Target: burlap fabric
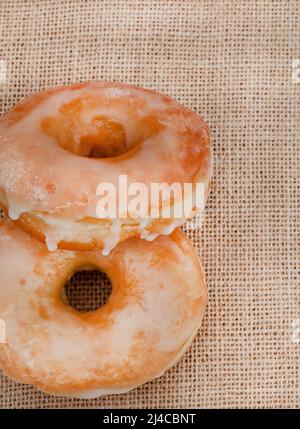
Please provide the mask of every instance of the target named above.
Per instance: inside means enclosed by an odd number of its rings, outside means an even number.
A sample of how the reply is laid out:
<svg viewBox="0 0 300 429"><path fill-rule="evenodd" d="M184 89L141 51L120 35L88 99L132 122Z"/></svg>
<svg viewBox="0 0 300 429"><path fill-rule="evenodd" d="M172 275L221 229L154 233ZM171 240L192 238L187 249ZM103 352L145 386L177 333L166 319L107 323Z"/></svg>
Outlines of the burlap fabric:
<svg viewBox="0 0 300 429"><path fill-rule="evenodd" d="M119 81L138 84L169 94L202 115L212 128L215 163L214 180L202 230L194 221L185 230L198 250L206 271L209 290L209 303L204 322L192 346L177 366L161 378L121 396L110 396L89 401L53 397L40 393L33 388L15 383L1 376L0 403L1 408L116 407L298 407L300 396L300 346L292 330L300 317L299 264L299 195L300 131L299 120L300 86L292 76L292 61L300 57L300 1L267 1L126 0L114 1L55 0L35 1L0 0L0 59L2 63L0 114L25 95L50 86L94 79ZM85 278L80 275L76 281L86 287L96 282L98 277L89 273ZM6 84L3 76L3 67L6 67Z"/></svg>

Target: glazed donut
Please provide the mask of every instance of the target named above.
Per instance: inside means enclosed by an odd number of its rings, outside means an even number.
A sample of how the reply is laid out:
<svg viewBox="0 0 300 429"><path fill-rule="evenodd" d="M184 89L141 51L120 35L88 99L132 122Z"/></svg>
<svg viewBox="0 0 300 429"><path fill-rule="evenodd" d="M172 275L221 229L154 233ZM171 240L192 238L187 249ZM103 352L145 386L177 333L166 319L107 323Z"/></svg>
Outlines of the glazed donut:
<svg viewBox="0 0 300 429"><path fill-rule="evenodd" d="M169 236L161 236L151 243L133 236L122 242L106 257L99 251L84 252L60 250L50 253L43 244L24 232L6 217L0 225L0 317L6 324L6 342L0 345L0 368L10 377L20 382L31 384L48 393L85 398L91 398L106 394L126 392L160 375L177 361L190 343L202 320L206 301L206 289L204 273L200 262L190 242L178 228ZM75 271L96 267L107 273L112 283L112 293L106 305L93 312L82 313L72 308L66 301L62 293L64 284Z"/></svg>
<svg viewBox="0 0 300 429"><path fill-rule="evenodd" d="M133 216L120 216L117 220L97 217L97 189L99 184L108 182L118 187L118 178L122 175L128 176L128 183L142 183L149 187L151 183L193 183L203 183L206 198L212 171L212 159L209 129L200 117L167 96L145 89L125 84L102 82L89 82L71 86L54 88L28 97L0 119L0 204L13 220L17 220L19 225L40 240L45 240L50 251L59 248L75 250L86 250L103 249L105 255L120 241L130 236L137 235L150 240L161 234L168 234L187 219L195 214L196 207L184 218L175 219L158 216L154 219L138 219ZM174 207L177 201L175 196L170 205ZM165 204L161 201L156 204Z"/></svg>

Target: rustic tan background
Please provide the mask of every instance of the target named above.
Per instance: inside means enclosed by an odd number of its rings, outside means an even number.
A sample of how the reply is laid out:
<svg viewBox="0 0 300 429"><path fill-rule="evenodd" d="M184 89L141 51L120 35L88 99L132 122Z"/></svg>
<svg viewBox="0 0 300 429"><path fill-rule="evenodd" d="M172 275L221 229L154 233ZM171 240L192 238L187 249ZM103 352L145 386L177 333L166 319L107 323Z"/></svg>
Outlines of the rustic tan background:
<svg viewBox="0 0 300 429"><path fill-rule="evenodd" d="M0 58L7 64L7 83L0 85L0 114L30 92L52 86L91 79L114 80L143 85L168 94L201 114L211 126L214 140L215 168L214 180L203 230L192 224L186 229L199 251L206 271L209 289L209 304L203 325L195 341L180 363L163 377L128 394L85 401L51 397L38 392L34 388L20 385L1 377L0 404L1 408L121 407L300 407L300 344L292 343L293 321L300 318L299 178L300 152L300 86L292 78L292 61L300 57L300 1L261 1L129 0L111 1L56 0L36 1L0 0Z"/></svg>

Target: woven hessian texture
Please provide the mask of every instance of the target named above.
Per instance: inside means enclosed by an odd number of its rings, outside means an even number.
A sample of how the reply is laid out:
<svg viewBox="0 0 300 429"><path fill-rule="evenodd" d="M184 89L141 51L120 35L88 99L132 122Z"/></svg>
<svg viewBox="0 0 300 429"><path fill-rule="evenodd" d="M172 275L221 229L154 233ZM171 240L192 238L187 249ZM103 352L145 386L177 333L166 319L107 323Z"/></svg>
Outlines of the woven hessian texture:
<svg viewBox="0 0 300 429"><path fill-rule="evenodd" d="M112 291L112 286L108 276L97 269L93 270L76 272L67 283L64 288L64 293L63 295L68 303L75 309L81 312L85 312L94 311L103 306L107 303Z"/></svg>
<svg viewBox="0 0 300 429"><path fill-rule="evenodd" d="M18 384L1 375L0 408L151 407L298 407L300 399L300 344L292 341L294 320L300 319L299 264L299 169L300 161L299 138L300 86L292 77L292 61L300 57L300 1L262 1L125 0L115 1L52 0L36 1L0 0L0 58L2 62L2 81L0 85L0 114L4 112L24 96L39 89L91 79L113 80L146 86L168 94L202 115L211 126L215 159L214 178L203 229L194 221L184 228L200 254L206 272L209 291L209 303L202 327L190 349L176 366L162 377L127 394L109 396L90 401L53 397L40 393L33 387ZM3 75L4 65L6 69L6 84ZM92 280L87 273L87 283Z"/></svg>

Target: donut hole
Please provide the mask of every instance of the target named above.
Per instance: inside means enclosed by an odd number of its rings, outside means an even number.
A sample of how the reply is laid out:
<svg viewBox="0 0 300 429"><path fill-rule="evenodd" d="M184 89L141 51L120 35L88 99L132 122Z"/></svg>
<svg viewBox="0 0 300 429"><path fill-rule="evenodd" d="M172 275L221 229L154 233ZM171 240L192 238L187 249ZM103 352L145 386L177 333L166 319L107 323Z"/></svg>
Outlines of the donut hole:
<svg viewBox="0 0 300 429"><path fill-rule="evenodd" d="M124 126L116 121L104 116L94 116L90 122L86 123L75 117L63 117L48 117L43 119L41 125L44 133L55 140L61 148L77 155L90 158L102 158L115 157L127 152L128 148Z"/></svg>
<svg viewBox="0 0 300 429"><path fill-rule="evenodd" d="M63 289L63 299L74 309L82 313L92 312L106 305L112 292L112 285L108 276L103 272L96 268L93 269L76 271L65 285Z"/></svg>
<svg viewBox="0 0 300 429"><path fill-rule="evenodd" d="M103 158L119 156L127 152L127 144L125 131L123 125L117 122L102 116L97 116L92 119L91 125L94 127L94 133L83 135L80 139L80 148L81 154L90 158Z"/></svg>
<svg viewBox="0 0 300 429"><path fill-rule="evenodd" d="M160 122L156 115L148 115L142 116L137 114L137 111L127 106L126 111L128 115L128 122L132 123L127 137L124 125L114 118L96 113L99 102L96 98L90 97L82 97L60 106L58 115L53 117L44 117L41 121L41 127L44 134L54 139L61 148L80 156L91 158L110 158L122 155L129 151L143 141L159 133L164 127ZM114 107L124 112L125 105Z"/></svg>

